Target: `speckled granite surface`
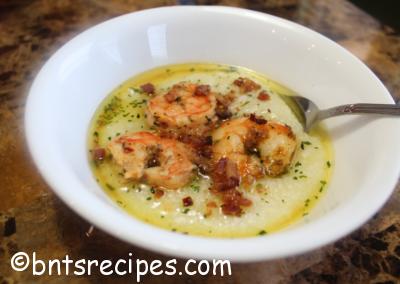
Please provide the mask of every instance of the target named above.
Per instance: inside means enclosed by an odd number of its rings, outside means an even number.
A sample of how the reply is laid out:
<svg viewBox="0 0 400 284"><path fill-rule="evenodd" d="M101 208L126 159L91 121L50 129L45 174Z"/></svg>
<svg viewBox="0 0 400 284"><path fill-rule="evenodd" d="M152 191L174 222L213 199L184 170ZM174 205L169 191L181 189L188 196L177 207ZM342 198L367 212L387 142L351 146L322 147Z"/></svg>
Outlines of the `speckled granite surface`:
<svg viewBox="0 0 400 284"><path fill-rule="evenodd" d="M135 282L132 277L103 277L96 273L89 277L44 276L36 277L27 272L12 272L9 261L15 251L37 252L39 257L50 259L69 254L72 258L113 259L124 257L130 252L134 252L136 258L153 259L169 259L162 256L125 244L96 229L89 238L85 234L90 225L74 213L58 200L43 181L30 159L25 143L22 121L26 94L36 72L52 52L73 36L90 26L117 15L136 10L157 6L177 4L176 1L94 0L13 0L0 0L0 167L2 171L0 179L0 283L120 283ZM396 191L380 213L358 231L334 244L298 257L267 262L233 265L233 275L229 277L202 276L146 277L142 282L151 283L400 283L400 189L398 185ZM216 1L182 1L202 4L217 4L238 6L265 12L290 19L322 33L344 46L361 59L380 77L397 101L400 99L400 33L382 25L379 22L344 0L334 1L290 0L260 1L228 0ZM181 268L184 262L178 261Z"/></svg>

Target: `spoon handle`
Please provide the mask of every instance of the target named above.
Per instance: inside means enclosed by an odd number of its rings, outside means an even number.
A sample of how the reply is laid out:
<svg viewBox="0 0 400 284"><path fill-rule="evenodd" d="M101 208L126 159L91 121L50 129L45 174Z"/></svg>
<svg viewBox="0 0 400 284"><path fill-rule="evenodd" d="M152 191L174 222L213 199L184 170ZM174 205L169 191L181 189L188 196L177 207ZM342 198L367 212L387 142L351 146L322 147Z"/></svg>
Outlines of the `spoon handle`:
<svg viewBox="0 0 400 284"><path fill-rule="evenodd" d="M400 105L392 104L394 105L388 104L374 104L361 103L357 104L353 104L343 105L323 110L318 113L318 120L322 120L330 117L348 114L376 114L391 115L395 115L400 116Z"/></svg>

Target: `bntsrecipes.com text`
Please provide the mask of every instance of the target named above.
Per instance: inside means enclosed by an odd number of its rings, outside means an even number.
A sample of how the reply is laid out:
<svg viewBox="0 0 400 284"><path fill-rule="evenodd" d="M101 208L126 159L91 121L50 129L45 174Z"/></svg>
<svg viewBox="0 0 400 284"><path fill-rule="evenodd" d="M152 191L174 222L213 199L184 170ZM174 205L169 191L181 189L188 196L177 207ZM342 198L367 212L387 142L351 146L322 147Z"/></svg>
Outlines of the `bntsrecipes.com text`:
<svg viewBox="0 0 400 284"><path fill-rule="evenodd" d="M213 261L188 259L185 263L183 271L177 271L177 259L171 259L166 261L156 260L151 261L140 259L134 259L132 253L128 253L128 257L115 260L71 259L67 254L61 259L57 259L45 260L38 258L35 251L30 255L24 252L16 252L11 259L11 266L14 271L26 271L30 272L34 275L90 275L96 270L101 274L105 276L116 275L131 275L135 278L137 282L140 282L142 277L149 274L157 276L163 274L171 276L176 275L194 275L198 274L203 275L211 274L217 276L228 276L232 274L231 269L231 263L227 260L211 260Z"/></svg>

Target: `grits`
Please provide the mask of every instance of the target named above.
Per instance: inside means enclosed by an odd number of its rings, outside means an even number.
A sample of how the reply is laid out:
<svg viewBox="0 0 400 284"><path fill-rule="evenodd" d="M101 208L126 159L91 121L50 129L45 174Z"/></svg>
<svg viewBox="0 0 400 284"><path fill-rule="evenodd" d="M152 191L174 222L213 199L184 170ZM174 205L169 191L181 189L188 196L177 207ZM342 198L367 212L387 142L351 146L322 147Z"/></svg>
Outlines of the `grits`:
<svg viewBox="0 0 400 284"><path fill-rule="evenodd" d="M213 64L199 64L195 63L165 66L145 72L125 82L114 90L99 106L93 118L88 135L88 148L105 147L114 138L127 133L150 130L150 126L146 122L145 104L149 98L139 87L151 81L158 91L167 92L172 85L184 81L210 85L213 91L226 94L232 87L232 82L239 77L247 77L259 84L269 95L269 100L258 100L256 91L239 96L229 107L234 117L240 117L244 115L254 113L269 120L273 120L289 125L296 136L299 144L288 172L278 177L263 177L244 191L244 196L252 201L252 206L246 208L245 213L239 217L225 216L219 207L206 206L211 203L219 204L218 198L209 190L211 182L207 176L199 175L186 186L177 190L165 190L162 197L157 197L155 189L145 184L140 184L124 179L121 169L109 156L100 163L90 161L95 177L102 188L121 208L142 221L170 230L187 234L214 237L246 237L266 234L282 229L299 220L308 213L325 191L333 166L332 148L328 137L321 127L309 134L305 133L295 115L278 95L293 95L292 91L260 74L244 68ZM182 199L188 196L192 197L193 205L186 207L182 205Z"/></svg>

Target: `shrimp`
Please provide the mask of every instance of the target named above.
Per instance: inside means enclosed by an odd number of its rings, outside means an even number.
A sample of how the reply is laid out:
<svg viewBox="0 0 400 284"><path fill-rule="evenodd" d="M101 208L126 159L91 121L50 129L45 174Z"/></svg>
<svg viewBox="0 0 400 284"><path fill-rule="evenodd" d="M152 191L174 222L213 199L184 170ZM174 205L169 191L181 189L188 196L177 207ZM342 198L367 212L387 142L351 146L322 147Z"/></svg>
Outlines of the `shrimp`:
<svg viewBox="0 0 400 284"><path fill-rule="evenodd" d="M247 179L248 183L250 184L254 178L262 177L263 173L263 168L260 160L256 156L250 155L246 152L245 144L253 123L247 118L240 118L227 121L212 133L213 147L212 146L213 158L213 162L217 165L220 160L226 158L235 164L239 176L243 179Z"/></svg>
<svg viewBox="0 0 400 284"><path fill-rule="evenodd" d="M137 181L144 181L153 186L169 189L177 189L185 185L192 179L195 166L192 162L192 151L184 144L174 140L160 137L150 132L142 131L118 137L109 143L108 148L117 164L123 168L125 178Z"/></svg>
<svg viewBox="0 0 400 284"><path fill-rule="evenodd" d="M297 145L296 137L289 126L275 122L267 122L267 136L258 143L258 147L260 154L261 159L267 174L271 176L277 176L282 174L286 172L293 158Z"/></svg>
<svg viewBox="0 0 400 284"><path fill-rule="evenodd" d="M245 117L233 119L222 124L221 127L213 132L212 137L214 142L213 147L213 157L214 163L218 163L219 159L226 158L235 163L240 177L244 182L248 184L265 174L272 176L277 176L284 173L290 164L297 146L296 138L289 126L281 124L277 122L268 122L264 119L252 115L249 117Z"/></svg>
<svg viewBox="0 0 400 284"><path fill-rule="evenodd" d="M210 127L216 120L215 112L216 104L215 94L211 91L209 85L200 85L187 82L182 82L172 86L172 87L166 94L158 95L149 100L146 111L148 123L156 127L175 131L177 130L186 133L196 132L200 135Z"/></svg>

